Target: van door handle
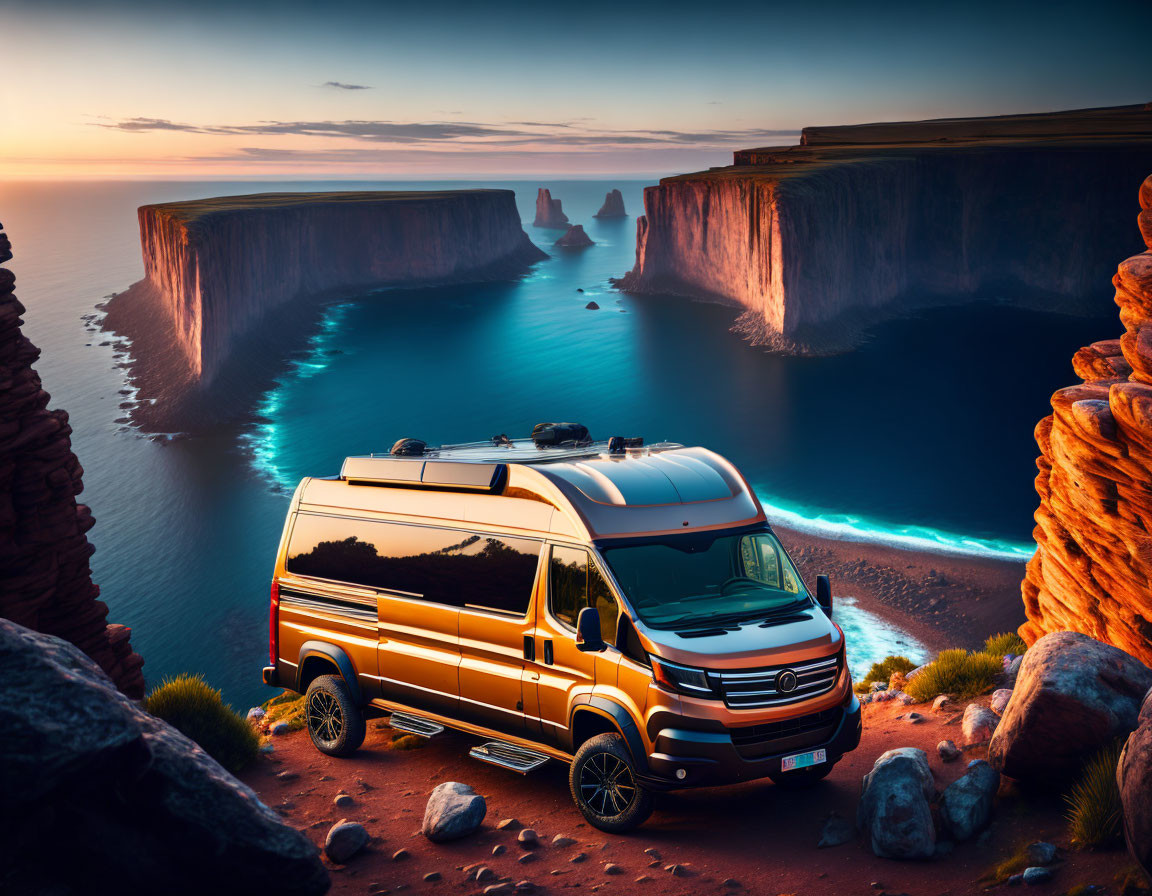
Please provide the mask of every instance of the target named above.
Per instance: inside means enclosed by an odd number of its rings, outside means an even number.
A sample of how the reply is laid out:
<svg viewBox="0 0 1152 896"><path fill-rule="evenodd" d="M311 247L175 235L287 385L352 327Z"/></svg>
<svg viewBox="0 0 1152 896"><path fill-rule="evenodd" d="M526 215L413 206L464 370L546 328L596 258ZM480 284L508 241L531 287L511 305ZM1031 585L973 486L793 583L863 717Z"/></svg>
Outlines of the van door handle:
<svg viewBox="0 0 1152 896"><path fill-rule="evenodd" d="M547 638L544 642L544 663L549 665L553 664L554 657L553 652L553 641Z"/></svg>
<svg viewBox="0 0 1152 896"><path fill-rule="evenodd" d="M523 656L526 661L535 661L535 640L533 635L525 635L523 638Z"/></svg>

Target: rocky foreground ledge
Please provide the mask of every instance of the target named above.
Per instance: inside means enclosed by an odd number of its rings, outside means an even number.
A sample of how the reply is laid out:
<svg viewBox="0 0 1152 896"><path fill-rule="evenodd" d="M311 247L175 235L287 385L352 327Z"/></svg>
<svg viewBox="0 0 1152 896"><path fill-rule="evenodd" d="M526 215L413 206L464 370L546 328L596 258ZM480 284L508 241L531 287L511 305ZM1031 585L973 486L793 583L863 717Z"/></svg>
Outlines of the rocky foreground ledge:
<svg viewBox="0 0 1152 896"><path fill-rule="evenodd" d="M145 206L138 211L146 278L108 301L104 327L131 339L132 371L147 416L180 418L179 405L188 392L216 392L196 409L203 420L229 413L229 389L243 392L300 339L321 301L387 287L468 282L517 276L545 256L523 233L513 191L473 189L437 192L372 192L274 193L204 199Z"/></svg>
<svg viewBox="0 0 1152 896"><path fill-rule="evenodd" d="M668 178L645 190L645 215L638 219L636 264L618 284L629 292L676 294L730 302L744 310L736 329L752 341L786 351L820 353L850 348L869 324L922 306L984 298L1069 310L1097 292L1120 247L1131 241L1128 219L1132 185L1144 177L1152 148L1152 109L1146 105L1050 114L804 129L801 145L737 151L733 166Z"/></svg>

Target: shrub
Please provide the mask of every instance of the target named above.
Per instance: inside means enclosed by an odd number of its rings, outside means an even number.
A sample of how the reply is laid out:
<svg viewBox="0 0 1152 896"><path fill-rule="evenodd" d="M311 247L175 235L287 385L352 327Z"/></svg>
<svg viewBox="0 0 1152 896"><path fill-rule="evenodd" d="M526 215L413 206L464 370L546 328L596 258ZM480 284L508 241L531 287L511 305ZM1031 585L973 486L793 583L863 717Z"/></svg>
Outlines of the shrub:
<svg viewBox="0 0 1152 896"><path fill-rule="evenodd" d="M1122 738L1101 750L1086 763L1079 779L1065 798L1069 808L1067 818L1073 843L1082 848L1106 847L1117 843L1121 836L1122 805L1116 779L1116 770L1123 744Z"/></svg>
<svg viewBox="0 0 1152 896"><path fill-rule="evenodd" d="M220 691L211 687L202 676L184 674L166 680L149 694L144 702L144 707L149 713L171 725L193 740L230 772L237 773L256 759L259 748L259 738L252 726L223 702Z"/></svg>
<svg viewBox="0 0 1152 896"><path fill-rule="evenodd" d="M985 641L984 652L995 656L1002 657L1009 654L1014 655L1022 655L1027 651L1027 646L1021 637L1016 632L1006 632L991 636Z"/></svg>
<svg viewBox="0 0 1152 896"><path fill-rule="evenodd" d="M933 662L925 667L905 688L906 692L919 702L929 701L941 694L948 694L961 698L968 698L983 693L991 687L1002 672L1002 658L983 652L969 653L962 649L943 650Z"/></svg>
<svg viewBox="0 0 1152 896"><path fill-rule="evenodd" d="M872 682L879 681L888 682L894 672L905 674L916 667L912 661L902 656L889 656L882 661L873 664L860 684L866 691Z"/></svg>

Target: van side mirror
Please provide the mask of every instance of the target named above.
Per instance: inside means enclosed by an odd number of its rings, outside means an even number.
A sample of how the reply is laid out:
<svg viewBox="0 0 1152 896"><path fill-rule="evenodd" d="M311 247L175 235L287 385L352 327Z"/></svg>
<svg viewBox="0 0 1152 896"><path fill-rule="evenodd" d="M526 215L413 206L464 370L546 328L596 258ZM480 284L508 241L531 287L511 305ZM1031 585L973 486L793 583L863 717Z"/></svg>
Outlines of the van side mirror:
<svg viewBox="0 0 1152 896"><path fill-rule="evenodd" d="M580 610L577 619L577 634L576 645L579 650L585 652L599 652L607 648L602 636L600 615L598 608L586 607Z"/></svg>
<svg viewBox="0 0 1152 896"><path fill-rule="evenodd" d="M833 611L833 597L829 577L826 575L818 575L816 581L817 589L817 603L828 617L832 619Z"/></svg>

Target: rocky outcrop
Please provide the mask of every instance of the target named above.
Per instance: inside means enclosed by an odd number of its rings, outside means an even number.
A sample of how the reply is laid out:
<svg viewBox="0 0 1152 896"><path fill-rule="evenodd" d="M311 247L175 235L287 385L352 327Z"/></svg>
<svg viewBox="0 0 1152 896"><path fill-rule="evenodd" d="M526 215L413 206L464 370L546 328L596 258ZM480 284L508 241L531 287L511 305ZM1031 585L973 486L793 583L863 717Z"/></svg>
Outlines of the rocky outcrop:
<svg viewBox="0 0 1152 896"><path fill-rule="evenodd" d="M89 560L94 550L85 533L95 524L90 508L75 501L83 489L83 470L71 448L68 415L64 410L48 410L49 396L32 366L41 352L20 332L25 309L14 294L14 274L0 267L0 616L35 630L62 637L81 648L131 697L143 696L142 659L131 650L129 628L106 623L108 607L99 600L100 588L92 582ZM12 258L8 237L0 231L0 264Z"/></svg>
<svg viewBox="0 0 1152 896"><path fill-rule="evenodd" d="M1139 717L1139 726L1126 742L1117 769L1117 781L1122 803L1125 838L1130 852L1147 875L1152 875L1152 800L1148 799L1152 791L1152 691L1145 698Z"/></svg>
<svg viewBox="0 0 1152 896"><path fill-rule="evenodd" d="M138 210L146 279L108 302L105 326L129 336L139 361L160 365L143 385L145 394L162 390L176 378L182 387L211 385L247 334L276 322L290 305L380 288L482 280L520 275L530 263L546 257L524 234L511 190L474 190L433 192L276 193L216 198L145 206Z"/></svg>
<svg viewBox="0 0 1152 896"><path fill-rule="evenodd" d="M595 216L598 218L611 218L626 217L625 209L622 194L618 189L613 189L608 193L602 206Z"/></svg>
<svg viewBox="0 0 1152 896"><path fill-rule="evenodd" d="M4 683L4 700L0 702L0 869L0 890L6 893L164 893L179 896L210 893L279 893L318 896L330 885L314 844L288 825L193 742L125 697L90 659L69 643L0 619L0 678Z"/></svg>
<svg viewBox="0 0 1152 896"><path fill-rule="evenodd" d="M536 214L533 226L557 229L564 228L569 222L568 217L563 213L561 200L552 198L549 189L539 188L536 203Z"/></svg>
<svg viewBox="0 0 1152 896"><path fill-rule="evenodd" d="M587 235L583 229L582 225L574 225L569 227L566 233L561 237L555 241L554 246L564 248L585 248L595 244Z"/></svg>
<svg viewBox="0 0 1152 896"><path fill-rule="evenodd" d="M1058 632L1043 637L1026 653L1013 694L989 744L989 763L1010 777L1044 786L1069 779L1079 771L1084 761L1119 737L1126 737L1136 726L1141 703L1152 684L1152 670L1117 648L1099 642L1077 632Z"/></svg>
<svg viewBox="0 0 1152 896"><path fill-rule="evenodd" d="M1113 645L1152 665L1152 251L1146 251L1122 261L1112 281L1125 332L1120 339L1098 342L1075 353L1073 367L1084 383L1057 390L1051 401L1053 413L1039 422L1035 432L1040 451L1036 487L1040 500L1034 533L1038 549L1028 565L1022 591L1027 620L1019 632L1031 644L1047 632L1073 629ZM1142 225L1152 210L1152 177L1148 177L1139 190ZM1152 234L1145 234L1146 246L1152 250Z"/></svg>
<svg viewBox="0 0 1152 896"><path fill-rule="evenodd" d="M736 328L752 341L795 352L831 352L853 344L866 324L917 306L1003 296L1049 308L1075 308L1097 287L1129 233L1120 227L1133 180L1143 176L1152 146L1152 111L1135 108L1116 113L1125 128L1098 135L1094 119L1061 119L1055 135L1038 133L1035 121L987 139L953 137L945 128L937 140L908 125L888 125L884 143L862 142L857 135L826 128L820 140L796 147L744 151L731 167L664 179L644 193L645 215L638 219L636 263L618 285L631 292L676 294L728 301L744 309Z"/></svg>

